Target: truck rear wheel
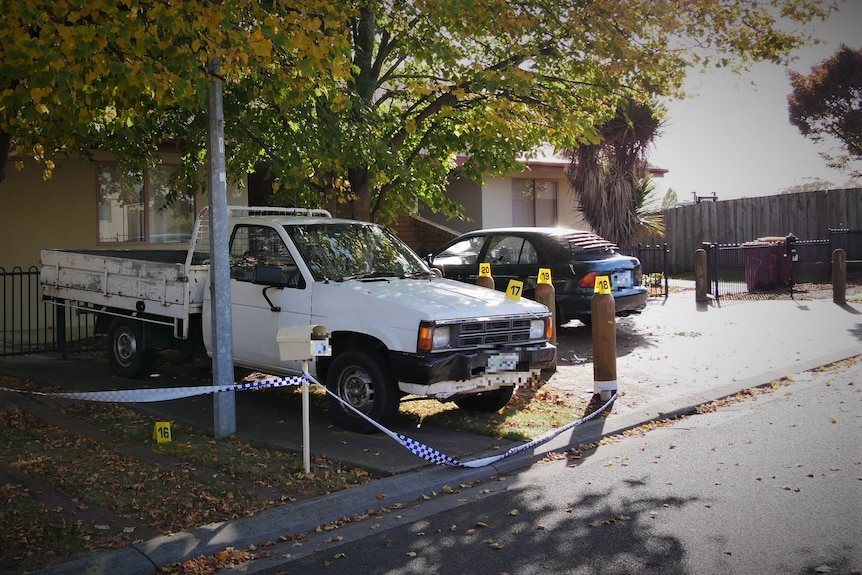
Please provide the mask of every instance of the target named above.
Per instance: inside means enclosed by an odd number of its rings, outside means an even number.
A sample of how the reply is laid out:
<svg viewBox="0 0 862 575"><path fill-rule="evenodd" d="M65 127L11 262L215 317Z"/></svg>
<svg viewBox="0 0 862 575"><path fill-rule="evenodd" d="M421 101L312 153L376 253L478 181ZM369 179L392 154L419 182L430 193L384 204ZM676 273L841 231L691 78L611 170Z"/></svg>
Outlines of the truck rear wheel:
<svg viewBox="0 0 862 575"><path fill-rule="evenodd" d="M339 398L361 412L382 425L387 425L396 418L399 405L399 397L384 358L380 355L359 350L352 350L337 354L327 372L326 384L329 390ZM332 396L328 396L330 416L336 424L348 430L363 433L373 433L378 429Z"/></svg>
<svg viewBox="0 0 862 575"><path fill-rule="evenodd" d="M469 395L455 401L456 404L459 408L470 411L495 412L501 409L507 405L513 394L514 386L506 386L493 390Z"/></svg>
<svg viewBox="0 0 862 575"><path fill-rule="evenodd" d="M144 345L143 327L140 321L123 318L117 318L111 324L109 331L109 343L108 354L113 372L121 377L134 378L141 378L149 375L157 354L154 349L146 349Z"/></svg>

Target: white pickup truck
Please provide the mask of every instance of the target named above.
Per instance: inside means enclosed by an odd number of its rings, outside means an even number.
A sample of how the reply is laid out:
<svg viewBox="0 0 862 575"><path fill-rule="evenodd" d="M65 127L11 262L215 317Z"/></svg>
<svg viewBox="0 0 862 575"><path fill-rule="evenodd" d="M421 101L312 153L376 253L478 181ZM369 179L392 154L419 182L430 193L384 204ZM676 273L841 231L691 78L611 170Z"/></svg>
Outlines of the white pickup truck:
<svg viewBox="0 0 862 575"><path fill-rule="evenodd" d="M286 326L322 325L330 335L332 357L317 357L308 370L338 396L383 425L395 418L402 395L419 395L454 402L463 409L495 411L507 404L516 385L538 385L541 370L554 366L556 349L549 341L552 319L547 307L526 299L515 301L500 292L436 276L419 257L388 230L376 224L332 218L327 211L295 208L230 207L230 285L234 365L281 375L301 373L301 363L280 361L277 331ZM128 378L148 375L158 348L204 349L212 356L208 218L205 209L198 218L188 250L42 250L40 278L43 300L97 314L96 331L107 335L109 356L114 373ZM330 397L330 416L343 427L360 432L374 432L374 427Z"/></svg>

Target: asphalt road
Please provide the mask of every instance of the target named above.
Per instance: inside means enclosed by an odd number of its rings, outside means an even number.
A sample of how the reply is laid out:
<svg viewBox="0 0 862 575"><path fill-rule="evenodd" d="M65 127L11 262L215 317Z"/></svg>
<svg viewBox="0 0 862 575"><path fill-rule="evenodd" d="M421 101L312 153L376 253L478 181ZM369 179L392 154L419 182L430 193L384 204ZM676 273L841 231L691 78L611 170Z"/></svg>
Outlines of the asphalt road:
<svg viewBox="0 0 862 575"><path fill-rule="evenodd" d="M626 438L584 453L582 458L551 457L514 476L472 485L454 485L415 504L325 529L267 549L273 556L247 566L247 573L359 574L625 574L801 574L818 573L859 574L862 568L862 364L856 363L836 371L802 375L790 386L640 435Z"/></svg>

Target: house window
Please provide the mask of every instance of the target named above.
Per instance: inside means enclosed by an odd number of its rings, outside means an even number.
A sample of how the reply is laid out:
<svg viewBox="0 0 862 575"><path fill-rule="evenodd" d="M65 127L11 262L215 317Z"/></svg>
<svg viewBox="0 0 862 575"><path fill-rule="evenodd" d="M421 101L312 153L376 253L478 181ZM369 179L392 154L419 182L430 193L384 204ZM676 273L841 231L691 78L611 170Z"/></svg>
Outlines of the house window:
<svg viewBox="0 0 862 575"><path fill-rule="evenodd" d="M530 179L513 179L512 221L514 226L557 226L557 188L558 182L554 180Z"/></svg>
<svg viewBox="0 0 862 575"><path fill-rule="evenodd" d="M188 194L180 194L171 202L167 201L172 185L171 178L178 167L165 165L147 168L143 173L117 164L106 164L98 166L99 217L99 243L148 243L153 244L186 242L190 241L195 219L194 197Z"/></svg>

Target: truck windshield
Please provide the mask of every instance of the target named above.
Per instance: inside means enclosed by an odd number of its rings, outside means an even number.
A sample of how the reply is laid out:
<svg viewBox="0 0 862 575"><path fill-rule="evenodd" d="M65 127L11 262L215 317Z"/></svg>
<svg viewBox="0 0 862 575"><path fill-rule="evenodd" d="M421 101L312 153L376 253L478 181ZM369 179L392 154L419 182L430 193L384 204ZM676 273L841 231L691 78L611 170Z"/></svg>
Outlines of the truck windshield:
<svg viewBox="0 0 862 575"><path fill-rule="evenodd" d="M430 270L414 252L393 234L381 226L368 223L332 223L330 224L288 225L284 227L317 281L327 279L339 281L354 279L389 277L415 277L430 274Z"/></svg>

